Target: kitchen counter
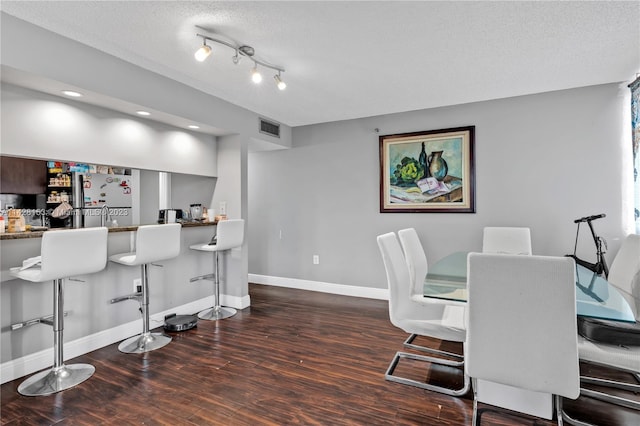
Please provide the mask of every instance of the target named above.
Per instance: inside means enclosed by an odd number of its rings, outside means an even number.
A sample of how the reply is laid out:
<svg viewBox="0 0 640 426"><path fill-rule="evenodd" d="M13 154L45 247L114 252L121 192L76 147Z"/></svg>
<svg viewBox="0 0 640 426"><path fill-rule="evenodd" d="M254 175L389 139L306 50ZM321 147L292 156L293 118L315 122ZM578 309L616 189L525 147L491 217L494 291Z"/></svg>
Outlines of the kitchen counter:
<svg viewBox="0 0 640 426"><path fill-rule="evenodd" d="M26 259L40 255L43 234L56 231L34 231L20 234L0 234L6 240L0 241L0 298L1 302L0 343L2 349L3 377L14 379L50 366L51 340L51 328L39 326L12 331L11 325L51 314L52 282L37 284L16 278L10 273L11 268L21 266ZM109 300L134 292L141 274L140 267L129 267L108 261L102 271L65 280L64 308L69 311L69 318L65 318L65 345L76 351L71 356L77 356L99 347L110 345L140 332L140 314L135 302L127 302L111 304ZM156 263L164 267L150 266L152 307L150 329L162 326L168 314L184 315L196 313L212 306L212 285L210 281L191 281L191 279L211 274L213 270L213 255L188 248L193 245L209 242L215 231L214 223L184 223L180 233L180 254L174 258ZM233 255L224 256L225 279L220 294L222 304L241 310L251 305L248 292L246 257L240 255L242 248L238 248ZM109 228L106 257L134 251L138 226Z"/></svg>
<svg viewBox="0 0 640 426"><path fill-rule="evenodd" d="M0 240L30 239L33 238L41 238L44 232L67 229L73 229L71 228L55 228L47 230L36 230L14 233L9 233L7 232L0 234ZM134 226L124 226L108 227L108 232L111 233L136 231L138 227L143 225L136 225ZM213 226L217 224L217 222L180 222L183 227L192 227Z"/></svg>

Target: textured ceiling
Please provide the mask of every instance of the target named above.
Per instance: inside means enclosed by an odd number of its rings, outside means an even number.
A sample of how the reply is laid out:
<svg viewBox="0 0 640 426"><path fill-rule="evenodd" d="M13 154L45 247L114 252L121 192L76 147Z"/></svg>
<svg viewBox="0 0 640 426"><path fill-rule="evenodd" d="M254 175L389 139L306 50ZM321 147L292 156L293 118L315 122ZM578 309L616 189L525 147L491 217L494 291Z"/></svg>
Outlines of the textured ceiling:
<svg viewBox="0 0 640 426"><path fill-rule="evenodd" d="M640 69L640 1L622 2L494 2L484 1L462 2L332 2L90 1L4 1L0 3L2 11L179 81L253 111L291 126L341 120L620 81L630 81ZM199 64L192 56L201 42L194 34L204 30L253 47L259 58L284 67L287 89L281 93L274 87L272 71L264 70L262 85L252 84L248 75L253 64L244 58L237 66L232 63L233 50L213 44L214 51L208 61Z"/></svg>

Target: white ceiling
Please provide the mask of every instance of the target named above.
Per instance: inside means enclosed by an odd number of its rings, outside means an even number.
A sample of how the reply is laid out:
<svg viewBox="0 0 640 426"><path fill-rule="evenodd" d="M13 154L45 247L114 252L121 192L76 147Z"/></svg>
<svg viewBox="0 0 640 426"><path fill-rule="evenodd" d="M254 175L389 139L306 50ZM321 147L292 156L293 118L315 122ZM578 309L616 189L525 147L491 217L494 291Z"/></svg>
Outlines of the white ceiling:
<svg viewBox="0 0 640 426"><path fill-rule="evenodd" d="M146 1L1 1L1 11L88 45L288 125L295 126L450 105L613 82L630 81L640 69L640 1L618 2L576 2L554 1L509 2L476 1L414 2L387 1L383 2L309 1L280 2ZM270 70L263 69L263 84L254 86L248 75L253 64L245 58L236 66L232 62L233 50L216 44L209 60L198 64L192 55L202 42L195 33L204 31L196 27L206 28L208 33L254 47L258 58L286 68L283 78L289 85L285 91L276 90Z"/></svg>

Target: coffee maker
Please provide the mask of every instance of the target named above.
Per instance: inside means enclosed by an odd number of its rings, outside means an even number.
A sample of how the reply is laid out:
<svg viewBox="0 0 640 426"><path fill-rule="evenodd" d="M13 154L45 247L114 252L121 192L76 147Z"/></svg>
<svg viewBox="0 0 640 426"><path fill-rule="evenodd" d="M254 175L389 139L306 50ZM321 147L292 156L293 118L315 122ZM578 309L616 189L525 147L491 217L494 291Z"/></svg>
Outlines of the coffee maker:
<svg viewBox="0 0 640 426"><path fill-rule="evenodd" d="M161 223L159 224L177 222L178 220L183 218L182 210L178 209L159 209L158 223Z"/></svg>
<svg viewBox="0 0 640 426"><path fill-rule="evenodd" d="M202 220L203 216L203 208L202 204L197 203L199 204L190 204L190 209L191 219L196 220Z"/></svg>

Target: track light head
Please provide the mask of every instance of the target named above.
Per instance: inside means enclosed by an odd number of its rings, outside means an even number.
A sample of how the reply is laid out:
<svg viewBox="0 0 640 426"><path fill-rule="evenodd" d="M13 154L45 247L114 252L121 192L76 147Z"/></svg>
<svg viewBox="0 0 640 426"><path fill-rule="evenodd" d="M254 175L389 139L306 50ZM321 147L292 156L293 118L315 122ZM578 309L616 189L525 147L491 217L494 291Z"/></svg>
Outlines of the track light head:
<svg viewBox="0 0 640 426"><path fill-rule="evenodd" d="M257 68L257 63L252 70L251 75L252 81L257 84L258 84L262 81L262 77Z"/></svg>
<svg viewBox="0 0 640 426"><path fill-rule="evenodd" d="M281 78L280 73L277 74L273 76L276 82L277 86L279 90L285 90L287 85L286 84Z"/></svg>
<svg viewBox="0 0 640 426"><path fill-rule="evenodd" d="M202 62L207 59L209 55L210 55L212 50L210 46L208 46L205 42L195 53L194 55L196 60L200 62Z"/></svg>

